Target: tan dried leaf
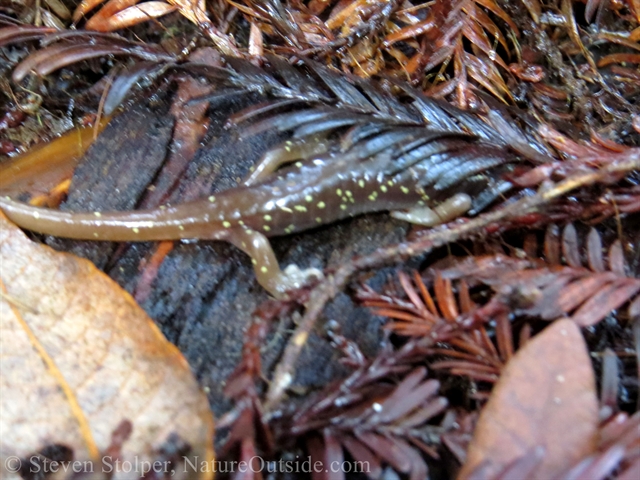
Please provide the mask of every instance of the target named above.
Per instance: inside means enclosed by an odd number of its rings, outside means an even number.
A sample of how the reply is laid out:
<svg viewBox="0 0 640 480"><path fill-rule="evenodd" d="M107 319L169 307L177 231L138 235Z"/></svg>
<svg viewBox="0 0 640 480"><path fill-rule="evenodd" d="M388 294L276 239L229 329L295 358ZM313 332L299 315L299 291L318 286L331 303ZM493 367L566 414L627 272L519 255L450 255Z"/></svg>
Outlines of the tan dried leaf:
<svg viewBox="0 0 640 480"><path fill-rule="evenodd" d="M571 320L563 319L555 322L524 345L507 364L487 403L480 416L467 456L467 460L458 479L469 478L474 471L482 470L483 478L496 478L511 464L528 455L538 447L544 448L544 457L530 478L554 478L586 456L595 451L598 436L598 404L596 395L594 375L586 345L578 327Z"/></svg>
<svg viewBox="0 0 640 480"><path fill-rule="evenodd" d="M94 475L103 472L103 456L112 444L112 434L124 420L132 425L131 435L120 447L120 461L155 461L163 447L170 446L178 439L187 444L192 463L212 460L213 421L205 395L201 392L185 360L176 347L169 343L154 324L128 294L89 262L32 242L18 229L0 215L0 373L0 465L0 478L19 479L19 474L7 471L5 461L10 455L25 459L38 451L53 444L64 445L72 450L74 461L94 461ZM210 474L176 464L174 478L210 478ZM111 478L133 478L131 473L119 472Z"/></svg>
<svg viewBox="0 0 640 480"><path fill-rule="evenodd" d="M158 18L173 12L177 7L161 1L149 1L126 8L106 18L104 18L99 14L92 17L86 24L87 29L103 32L108 32L136 25L154 18Z"/></svg>

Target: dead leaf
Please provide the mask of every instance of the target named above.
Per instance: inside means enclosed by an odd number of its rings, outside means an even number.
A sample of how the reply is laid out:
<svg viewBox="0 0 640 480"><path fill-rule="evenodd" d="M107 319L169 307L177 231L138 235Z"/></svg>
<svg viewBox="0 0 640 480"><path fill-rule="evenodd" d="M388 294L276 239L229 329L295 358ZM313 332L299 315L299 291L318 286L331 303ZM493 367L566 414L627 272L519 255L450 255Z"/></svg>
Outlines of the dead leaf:
<svg viewBox="0 0 640 480"><path fill-rule="evenodd" d="M512 464L540 447L544 448L544 456L531 478L553 478L595 450L598 436L598 409L594 375L587 348L579 329L571 320L557 320L541 333L525 344L508 363L481 414L467 456L467 460L458 479L470 478L475 471L482 469L483 478L495 478Z"/></svg>
<svg viewBox="0 0 640 480"><path fill-rule="evenodd" d="M191 464L213 461L213 421L206 397L200 390L183 356L163 335L131 297L89 262L32 242L18 229L0 215L0 337L2 354L0 358L0 432L0 477L17 480L20 475L6 470L16 463L4 463L11 455L27 461L32 454L53 445L63 445L72 451L74 460L93 461L94 473L104 472L105 465L115 466L115 458L104 457L110 446L113 434L123 421L131 422L132 434L120 449L120 461L139 462L157 460L180 444L187 444ZM192 468L189 464L175 464L173 478L210 478L212 474ZM131 473L121 471L112 478L133 478ZM145 472L134 470L136 479Z"/></svg>

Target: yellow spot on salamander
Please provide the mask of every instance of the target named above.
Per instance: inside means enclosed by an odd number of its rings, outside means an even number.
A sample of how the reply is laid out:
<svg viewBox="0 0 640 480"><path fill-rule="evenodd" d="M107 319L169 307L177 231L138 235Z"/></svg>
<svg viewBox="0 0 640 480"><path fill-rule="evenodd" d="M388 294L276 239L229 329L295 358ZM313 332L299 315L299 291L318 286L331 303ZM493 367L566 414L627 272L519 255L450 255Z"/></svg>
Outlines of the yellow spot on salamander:
<svg viewBox="0 0 640 480"><path fill-rule="evenodd" d="M341 189L337 189L336 192L336 194L340 197L341 197L343 193Z"/></svg>
<svg viewBox="0 0 640 480"><path fill-rule="evenodd" d="M387 183L389 186L393 186L394 184L395 183L391 180L388 180Z"/></svg>
<svg viewBox="0 0 640 480"><path fill-rule="evenodd" d="M184 227L183 225L179 225L179 230L184 231Z"/></svg>
<svg viewBox="0 0 640 480"><path fill-rule="evenodd" d="M257 260L253 258L252 257L251 261L253 265L257 265Z"/></svg>
<svg viewBox="0 0 640 480"><path fill-rule="evenodd" d="M341 204L340 207L341 210L345 210L347 209L347 205L343 204Z"/></svg>
<svg viewBox="0 0 640 480"><path fill-rule="evenodd" d="M284 229L285 233L287 233L288 234L293 232L295 228L296 227L292 224L290 225Z"/></svg>
<svg viewBox="0 0 640 480"><path fill-rule="evenodd" d="M37 219L41 217L40 216L39 212L35 211L37 212L34 212L33 217Z"/></svg>
<svg viewBox="0 0 640 480"><path fill-rule="evenodd" d="M102 217L101 216L101 213L99 212L94 212L94 215L98 218Z"/></svg>
<svg viewBox="0 0 640 480"><path fill-rule="evenodd" d="M231 225L232 224L228 221L223 221L222 224L224 228L229 228Z"/></svg>
<svg viewBox="0 0 640 480"><path fill-rule="evenodd" d="M93 235L96 239L97 238L99 237L99 234L96 232L94 232Z"/></svg>
<svg viewBox="0 0 640 480"><path fill-rule="evenodd" d="M239 220L238 223L239 225L243 226L246 224L241 220Z"/></svg>
<svg viewBox="0 0 640 480"><path fill-rule="evenodd" d="M137 234L138 232L139 234L139 228L135 227L131 230L133 230L133 232Z"/></svg>
<svg viewBox="0 0 640 480"><path fill-rule="evenodd" d="M265 216L263 217L265 221L271 221L272 219L272 217L270 215L266 214L267 215L263 215Z"/></svg>
<svg viewBox="0 0 640 480"><path fill-rule="evenodd" d="M380 188L380 190L384 193L386 193L388 189L387 188L385 185L381 185Z"/></svg>
<svg viewBox="0 0 640 480"><path fill-rule="evenodd" d="M270 226L266 225L264 225L263 228L263 230L267 232L271 230Z"/></svg>
<svg viewBox="0 0 640 480"><path fill-rule="evenodd" d="M358 182L358 184L360 188L364 188L365 186L366 185L364 180L362 179L361 178Z"/></svg>
<svg viewBox="0 0 640 480"><path fill-rule="evenodd" d="M404 194L408 194L410 190L405 186L401 186L400 188L401 190Z"/></svg>
<svg viewBox="0 0 640 480"><path fill-rule="evenodd" d="M352 197L352 192L348 190L347 191L346 189L345 194L347 197Z"/></svg>
<svg viewBox="0 0 640 480"><path fill-rule="evenodd" d="M307 195L306 197L305 195L305 201L307 202L311 202L313 201L313 197L311 195Z"/></svg>
<svg viewBox="0 0 640 480"><path fill-rule="evenodd" d="M266 273L268 272L268 268L266 266L262 266L260 269L262 273Z"/></svg>
<svg viewBox="0 0 640 480"><path fill-rule="evenodd" d="M285 145L285 151L290 152L291 150L290 146L289 145Z"/></svg>
<svg viewBox="0 0 640 480"><path fill-rule="evenodd" d="M306 342L308 337L308 333L302 332L301 333L296 335L293 339L294 344L298 346L304 346Z"/></svg>
<svg viewBox="0 0 640 480"><path fill-rule="evenodd" d="M209 196L208 198L209 202L213 203L214 201L215 203L216 197L214 196Z"/></svg>
<svg viewBox="0 0 640 480"><path fill-rule="evenodd" d="M322 223L322 218L320 217L316 217L315 219L317 223L320 223L318 224Z"/></svg>
<svg viewBox="0 0 640 480"><path fill-rule="evenodd" d="M301 168L303 166L302 162L299 161L295 163L295 165L297 168Z"/></svg>
<svg viewBox="0 0 640 480"><path fill-rule="evenodd" d="M367 197L370 199L368 200L375 201L378 195L378 193L379 192L375 191Z"/></svg>
<svg viewBox="0 0 640 480"><path fill-rule="evenodd" d="M296 211L303 212L307 212L307 208L305 206L299 205L297 205L293 207Z"/></svg>
<svg viewBox="0 0 640 480"><path fill-rule="evenodd" d="M326 206L325 202L321 201L317 204L317 207L320 209L324 209Z"/></svg>

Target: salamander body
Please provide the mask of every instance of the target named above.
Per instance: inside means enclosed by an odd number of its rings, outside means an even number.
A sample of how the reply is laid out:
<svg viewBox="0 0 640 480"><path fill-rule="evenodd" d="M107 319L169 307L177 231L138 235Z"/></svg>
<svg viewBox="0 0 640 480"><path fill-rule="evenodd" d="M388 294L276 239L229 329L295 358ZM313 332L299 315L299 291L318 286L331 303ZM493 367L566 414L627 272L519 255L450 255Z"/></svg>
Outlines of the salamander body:
<svg viewBox="0 0 640 480"><path fill-rule="evenodd" d="M146 211L73 213L34 207L0 197L0 207L11 220L22 227L36 232L69 238L94 240L123 241L175 240L182 239L227 240L252 256L258 280L273 294L277 295L303 281L299 279L288 281L280 270L265 237L295 233L361 214L382 211L394 211L399 218L429 226L451 219L471 209L473 200L467 193L458 193L442 199L436 187L424 188L419 184L424 175L419 167L387 174L394 162L389 154L379 154L358 162L335 159L328 155L296 162L279 175L270 175L266 181L233 189L196 201ZM441 178L459 162L453 154L450 162L444 161Z"/></svg>
<svg viewBox="0 0 640 480"><path fill-rule="evenodd" d="M243 185L196 201L144 211L69 213L34 207L0 197L0 207L10 219L20 226L37 232L68 238L113 241L138 241L187 239L222 240L230 242L250 255L259 283L275 296L304 283L309 273L290 268L282 272L266 237L291 234L369 212L390 211L397 218L428 226L447 221L466 212L476 213L511 186L499 174L516 159L504 146L468 132L450 119L451 113L442 111L426 126L403 114L395 125L382 115L362 114L363 106L356 106L351 113L343 107L317 108L276 115L274 120L263 121L254 131L267 127L293 131L292 139L268 150ZM337 80L319 67L314 67L333 91L338 91ZM423 103L423 116L434 116L435 106ZM460 111L458 123L471 121ZM355 88L340 79L341 87ZM402 104L394 107L399 112Z"/></svg>

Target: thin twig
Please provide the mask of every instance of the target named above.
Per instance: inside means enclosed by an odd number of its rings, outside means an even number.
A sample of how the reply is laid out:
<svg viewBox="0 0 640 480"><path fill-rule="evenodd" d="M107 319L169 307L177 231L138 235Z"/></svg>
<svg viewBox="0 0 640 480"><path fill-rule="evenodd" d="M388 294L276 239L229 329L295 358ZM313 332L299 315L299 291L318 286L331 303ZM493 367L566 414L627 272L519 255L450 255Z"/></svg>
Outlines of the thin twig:
<svg viewBox="0 0 640 480"><path fill-rule="evenodd" d="M634 150L625 153L622 161L611 163L600 170L579 174L568 178L551 188L540 191L535 195L523 198L501 209L480 216L463 224L454 224L447 228L430 233L414 241L396 244L377 250L370 255L354 259L336 270L337 271L315 287L310 296L305 313L287 344L281 359L275 369L273 380L270 384L266 397L265 412L272 412L282 400L286 390L293 383L296 363L317 320L328 302L342 290L352 276L357 272L378 267L417 255L426 253L445 244L480 235L494 224L526 215L575 189L592 185L612 175L640 169L640 149Z"/></svg>

